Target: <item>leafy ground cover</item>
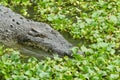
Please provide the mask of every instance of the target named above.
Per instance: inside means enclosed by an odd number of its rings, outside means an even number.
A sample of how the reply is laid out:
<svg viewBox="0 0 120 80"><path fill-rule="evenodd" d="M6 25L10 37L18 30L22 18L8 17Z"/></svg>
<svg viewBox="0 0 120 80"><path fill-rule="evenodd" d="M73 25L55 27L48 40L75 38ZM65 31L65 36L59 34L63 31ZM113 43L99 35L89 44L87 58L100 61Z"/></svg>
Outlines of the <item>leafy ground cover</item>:
<svg viewBox="0 0 120 80"><path fill-rule="evenodd" d="M120 56L118 55L111 55L107 53L101 54L98 53L91 56L84 57L79 55L74 55L75 59L69 59L67 56L63 58L60 58L56 56L53 58L55 59L47 58L45 60L39 61L35 58L29 58L26 63L21 57L19 53L20 52L14 51L10 53L12 54L5 54L1 57L0 62L0 74L1 80L37 80L119 80L120 78Z"/></svg>
<svg viewBox="0 0 120 80"><path fill-rule="evenodd" d="M45 22L49 24L55 29L59 31L67 32L68 33L75 39L85 40L83 41L86 42L82 44L82 45L78 43L78 46L81 51L85 53L85 57L75 54L75 49L73 49L74 57L76 59L70 59L66 57L62 58L57 57L56 55L54 59L52 59L48 58L40 62L34 58L30 58L27 62L23 62L25 61L21 59L19 52L15 51L11 52L13 54L6 54L2 56L1 55L0 64L0 71L1 75L0 76L4 79L11 79L20 80L28 79L35 80L39 79L44 80L67 80L65 79L72 80L119 80L120 78L120 53L119 49L120 45L120 0L107 0L109 1L101 0L95 1L93 0L89 1L80 0L82 1L76 0L68 0L64 1L60 0L57 1L53 0L40 0L42 1L36 0L0 0L0 3L6 6L23 15L28 18L38 21L40 21ZM4 54L4 50L1 46L0 50L0 54Z"/></svg>

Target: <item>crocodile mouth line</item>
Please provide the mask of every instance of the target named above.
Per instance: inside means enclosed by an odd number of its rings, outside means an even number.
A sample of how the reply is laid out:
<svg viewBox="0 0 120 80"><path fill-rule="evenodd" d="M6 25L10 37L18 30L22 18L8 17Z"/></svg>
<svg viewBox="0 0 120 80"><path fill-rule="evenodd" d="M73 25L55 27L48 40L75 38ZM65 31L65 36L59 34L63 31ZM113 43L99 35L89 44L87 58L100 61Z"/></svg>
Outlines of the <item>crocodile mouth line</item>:
<svg viewBox="0 0 120 80"><path fill-rule="evenodd" d="M58 55L59 53L59 57L62 57L66 55L67 56L71 57L71 55L65 54L60 53L55 51L51 48L47 47L42 44L39 43L39 46L38 43L33 42L35 43L31 42L25 42L20 44L23 46L31 47L31 48L43 50L48 53L52 55L57 54Z"/></svg>
<svg viewBox="0 0 120 80"><path fill-rule="evenodd" d="M35 43L31 42L24 42L19 44L23 45L21 46L25 46L38 49L43 50L46 52L50 53L54 53L54 51L52 49L45 46L39 43L39 46L38 43L33 42Z"/></svg>

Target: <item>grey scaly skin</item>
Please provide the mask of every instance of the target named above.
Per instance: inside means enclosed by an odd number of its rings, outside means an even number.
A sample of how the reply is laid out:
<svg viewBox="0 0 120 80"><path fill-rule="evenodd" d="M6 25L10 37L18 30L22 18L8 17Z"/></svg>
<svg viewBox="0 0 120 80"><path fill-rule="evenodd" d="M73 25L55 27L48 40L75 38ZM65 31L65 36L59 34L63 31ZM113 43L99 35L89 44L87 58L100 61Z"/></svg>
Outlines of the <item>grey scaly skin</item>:
<svg viewBox="0 0 120 80"><path fill-rule="evenodd" d="M1 42L6 45L9 46L13 46L17 44L23 45L27 45L28 46L42 49L46 51L50 51L54 53L56 53L61 56L62 56L66 55L71 56L71 52L72 53L70 49L72 48L72 45L67 41L66 41L60 33L50 27L48 24L40 22L36 22L31 20L29 20L18 14L12 11L12 10L1 5L0 6L0 42Z"/></svg>

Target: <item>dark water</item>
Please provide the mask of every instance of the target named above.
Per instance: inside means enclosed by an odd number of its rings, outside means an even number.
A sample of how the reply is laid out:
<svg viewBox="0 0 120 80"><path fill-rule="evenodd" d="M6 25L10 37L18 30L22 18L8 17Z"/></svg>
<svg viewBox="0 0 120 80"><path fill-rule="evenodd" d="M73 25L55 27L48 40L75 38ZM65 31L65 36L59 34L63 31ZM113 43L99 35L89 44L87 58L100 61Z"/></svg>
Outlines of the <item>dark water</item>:
<svg viewBox="0 0 120 80"><path fill-rule="evenodd" d="M63 35L64 38L70 43L74 46L78 46L82 45L84 41L79 39L73 39L71 35L69 33L65 32L60 32L62 36Z"/></svg>
<svg viewBox="0 0 120 80"><path fill-rule="evenodd" d="M21 46L21 48L19 48L19 50L21 54L26 56L33 57L33 56L40 60L46 58L44 57L49 57L53 58L53 53L47 52L46 52L43 50L36 48L34 48L26 46Z"/></svg>

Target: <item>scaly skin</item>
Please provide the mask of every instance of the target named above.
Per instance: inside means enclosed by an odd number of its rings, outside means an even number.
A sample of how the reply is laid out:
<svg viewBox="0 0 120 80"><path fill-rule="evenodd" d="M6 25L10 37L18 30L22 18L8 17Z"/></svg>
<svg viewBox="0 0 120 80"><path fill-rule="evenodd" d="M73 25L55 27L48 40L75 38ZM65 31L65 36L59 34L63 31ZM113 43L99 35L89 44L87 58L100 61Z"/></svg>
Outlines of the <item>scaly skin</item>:
<svg viewBox="0 0 120 80"><path fill-rule="evenodd" d="M17 44L24 45L25 45L38 48L42 49L46 51L50 51L56 53L61 56L62 56L66 55L71 56L71 51L72 45L64 39L62 35L58 32L50 27L48 24L40 22L36 22L31 20L29 20L18 14L13 12L13 11L8 8L5 7L0 5L0 42L1 42L8 46L12 46Z"/></svg>

